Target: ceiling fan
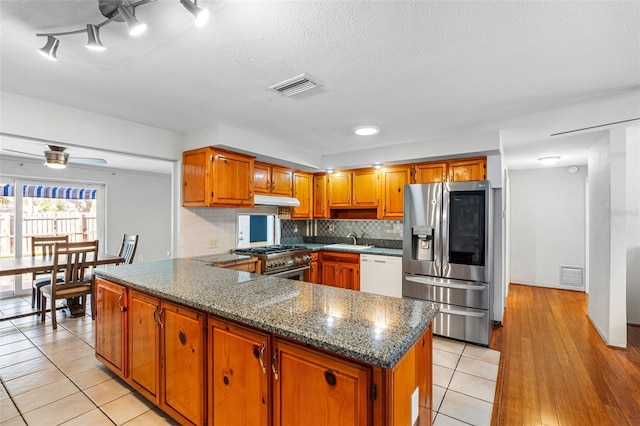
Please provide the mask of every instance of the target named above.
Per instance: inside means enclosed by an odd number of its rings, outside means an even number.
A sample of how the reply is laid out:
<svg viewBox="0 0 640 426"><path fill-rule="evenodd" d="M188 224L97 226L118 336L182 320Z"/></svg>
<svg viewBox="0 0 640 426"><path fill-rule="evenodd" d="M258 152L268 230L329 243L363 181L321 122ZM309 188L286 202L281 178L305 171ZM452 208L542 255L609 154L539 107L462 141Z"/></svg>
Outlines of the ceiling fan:
<svg viewBox="0 0 640 426"><path fill-rule="evenodd" d="M45 165L51 168L58 169L62 169L66 167L67 163L80 164L86 164L95 165L108 163L103 158L98 158L69 157L68 153L64 152L66 148L64 147L53 145L46 145L49 149L44 151ZM41 157L41 155L34 154L5 148L4 150L20 154L32 156Z"/></svg>

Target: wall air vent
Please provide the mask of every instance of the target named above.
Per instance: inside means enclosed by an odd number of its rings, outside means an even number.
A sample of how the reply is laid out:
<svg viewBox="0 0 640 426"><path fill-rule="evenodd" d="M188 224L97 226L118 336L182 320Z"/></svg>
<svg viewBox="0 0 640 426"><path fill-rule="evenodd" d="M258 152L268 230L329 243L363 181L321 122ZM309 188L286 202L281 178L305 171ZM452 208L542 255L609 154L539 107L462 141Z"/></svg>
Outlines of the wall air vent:
<svg viewBox="0 0 640 426"><path fill-rule="evenodd" d="M308 74L302 74L295 77L286 80L268 87L268 89L272 89L286 96L290 96L312 89L321 85L316 79L312 77Z"/></svg>
<svg viewBox="0 0 640 426"><path fill-rule="evenodd" d="M561 266L560 281L560 285L569 287L578 288L583 288L584 284L583 279L583 268L575 267Z"/></svg>

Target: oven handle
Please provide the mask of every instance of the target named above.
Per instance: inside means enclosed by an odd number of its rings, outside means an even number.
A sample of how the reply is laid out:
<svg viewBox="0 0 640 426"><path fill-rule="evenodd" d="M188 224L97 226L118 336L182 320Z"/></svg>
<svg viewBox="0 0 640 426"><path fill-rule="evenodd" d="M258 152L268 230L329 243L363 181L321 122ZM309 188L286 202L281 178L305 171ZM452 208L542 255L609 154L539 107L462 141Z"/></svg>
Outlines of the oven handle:
<svg viewBox="0 0 640 426"><path fill-rule="evenodd" d="M286 275L292 274L310 269L310 265L305 265L307 266L302 267L278 272L270 274L264 274L273 277L281 276Z"/></svg>
<svg viewBox="0 0 640 426"><path fill-rule="evenodd" d="M418 283L441 287L457 289L476 291L481 291L485 289L485 285L469 285L450 283L442 283L431 280L425 278L415 277L406 277L405 276L406 280Z"/></svg>

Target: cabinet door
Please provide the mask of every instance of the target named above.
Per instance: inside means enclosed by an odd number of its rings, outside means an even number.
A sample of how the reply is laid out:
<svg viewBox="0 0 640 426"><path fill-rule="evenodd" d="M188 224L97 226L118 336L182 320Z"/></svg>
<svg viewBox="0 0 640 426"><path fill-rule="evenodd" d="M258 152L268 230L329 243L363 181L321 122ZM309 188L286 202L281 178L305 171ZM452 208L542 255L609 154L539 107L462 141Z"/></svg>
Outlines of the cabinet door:
<svg viewBox="0 0 640 426"><path fill-rule="evenodd" d="M206 357L205 334L205 316L195 311L164 302L161 312L161 325L163 332L163 350L164 384L162 406L171 409L191 422L198 425L205 424L205 361Z"/></svg>
<svg viewBox="0 0 640 426"><path fill-rule="evenodd" d="M95 351L101 361L122 378L127 377L127 322L128 318L127 307L127 288L101 279L96 279L95 286L96 302Z"/></svg>
<svg viewBox="0 0 640 426"><path fill-rule="evenodd" d="M328 201L330 207L347 207L351 206L352 184L352 172L335 172L329 176L328 185Z"/></svg>
<svg viewBox="0 0 640 426"><path fill-rule="evenodd" d="M378 171L375 169L370 170L358 170L353 172L353 184L352 205L360 207L377 207L379 203L378 189L379 189Z"/></svg>
<svg viewBox="0 0 640 426"><path fill-rule="evenodd" d="M272 181L271 194L278 196L283 196L292 197L292 171L293 170L277 166L272 166L272 176L271 174Z"/></svg>
<svg viewBox="0 0 640 426"><path fill-rule="evenodd" d="M340 287L340 279L339 270L340 266L339 263L331 261L325 261L323 260L320 265L321 273L320 279L320 283L326 285Z"/></svg>
<svg viewBox="0 0 640 426"><path fill-rule="evenodd" d="M254 162L254 189L255 193L264 194L269 194L271 189L271 168L269 164L258 162Z"/></svg>
<svg viewBox="0 0 640 426"><path fill-rule="evenodd" d="M350 263L342 263L340 266L340 287L345 289L358 290L360 289L360 280L359 265Z"/></svg>
<svg viewBox="0 0 640 426"><path fill-rule="evenodd" d="M313 283L320 283L319 277L320 277L319 265L318 261L313 261L310 263L310 267L308 277L308 282Z"/></svg>
<svg viewBox="0 0 640 426"><path fill-rule="evenodd" d="M129 316L130 334L129 350L130 368L130 380L134 388L151 400L159 404L160 374L160 335L157 323L161 307L158 299L130 290Z"/></svg>
<svg viewBox="0 0 640 426"><path fill-rule="evenodd" d="M449 181L456 182L463 181L486 180L486 158L474 158L472 159L454 160L448 162Z"/></svg>
<svg viewBox="0 0 640 426"><path fill-rule="evenodd" d="M210 327L209 388L210 424L218 426L253 425L269 425L269 408L271 404L269 385L271 370L270 343L269 336L215 319L210 318Z"/></svg>
<svg viewBox="0 0 640 426"><path fill-rule="evenodd" d="M299 172L294 172L293 177L293 196L300 201L300 206L292 208L292 218L301 219L312 219L312 206L311 202L312 194L312 175L307 173Z"/></svg>
<svg viewBox="0 0 640 426"><path fill-rule="evenodd" d="M274 374L274 426L296 426L310 424L317 426L361 426L368 425L370 420L369 393L370 371L366 367L282 341L275 341L277 378Z"/></svg>
<svg viewBox="0 0 640 426"><path fill-rule="evenodd" d="M404 198L404 185L410 183L410 174L411 168L408 166L399 166L397 167L390 167L386 168L381 171L382 189L382 213L380 219L387 220L403 220Z"/></svg>
<svg viewBox="0 0 640 426"><path fill-rule="evenodd" d="M447 162L431 162L429 163L416 164L415 183L426 183L445 182L447 178Z"/></svg>
<svg viewBox="0 0 640 426"><path fill-rule="evenodd" d="M327 195L327 175L314 175L313 180L313 198L314 202L313 207L313 218L328 218Z"/></svg>
<svg viewBox="0 0 640 426"><path fill-rule="evenodd" d="M211 191L210 184L210 160L211 152L209 147L183 152L183 189L182 193L183 199L183 206L208 206L210 199L209 195Z"/></svg>
<svg viewBox="0 0 640 426"><path fill-rule="evenodd" d="M253 205L253 187L254 161L252 157L225 151L216 151L214 158L213 197L213 204L223 206L238 206Z"/></svg>

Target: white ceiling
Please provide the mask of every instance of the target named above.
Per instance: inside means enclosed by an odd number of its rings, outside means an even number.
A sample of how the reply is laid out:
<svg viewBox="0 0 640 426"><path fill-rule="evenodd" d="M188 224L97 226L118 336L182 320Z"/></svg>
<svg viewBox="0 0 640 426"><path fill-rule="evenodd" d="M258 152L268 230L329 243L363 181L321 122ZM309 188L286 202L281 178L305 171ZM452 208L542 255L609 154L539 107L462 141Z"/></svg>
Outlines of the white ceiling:
<svg viewBox="0 0 640 426"><path fill-rule="evenodd" d="M523 118L640 89L640 2L524 1L224 1L202 0L198 3L212 12L208 26L198 30L176 0L160 0L137 8L137 17L149 24L148 32L137 38L128 37L124 23L113 23L101 28L101 40L108 50L97 53L84 48L86 34L61 37L57 63L45 60L35 52L46 42L34 33L68 31L103 21L95 0L1 0L1 90L181 133L227 123L318 155L326 155L375 147L387 147L479 131L510 129L512 134L518 133L518 126L533 136L517 135L518 144L510 149L508 138L503 138L507 162L512 169L536 167L534 159L562 146L566 162L585 164L585 147L594 142L595 136L542 139ZM320 88L289 98L268 90L269 86L302 73L309 73L323 83ZM371 123L383 129L379 135L367 138L353 136L352 128ZM104 157L115 153L80 152L76 155ZM2 140L3 146L15 147L16 141ZM615 119L624 120L638 117L623 114ZM553 126L562 129L561 117Z"/></svg>

